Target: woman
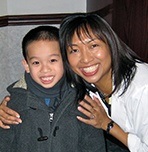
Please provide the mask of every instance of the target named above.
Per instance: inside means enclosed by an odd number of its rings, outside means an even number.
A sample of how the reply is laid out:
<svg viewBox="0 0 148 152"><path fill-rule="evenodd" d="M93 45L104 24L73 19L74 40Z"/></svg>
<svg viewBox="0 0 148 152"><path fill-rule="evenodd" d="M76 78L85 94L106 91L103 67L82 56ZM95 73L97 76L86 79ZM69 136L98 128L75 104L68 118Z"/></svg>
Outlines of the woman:
<svg viewBox="0 0 148 152"><path fill-rule="evenodd" d="M90 95L95 99L93 100L86 95L85 99L88 103L84 101L80 102L79 111L80 111L90 118L90 119L83 118L78 116L77 118L81 121L97 128L101 128L107 132L107 139L109 134L113 136L127 146L131 152L148 152L148 109L147 111L148 103L147 101L148 97L148 65L140 60L140 58L125 44L120 40L108 24L101 18L97 15L93 14L75 14L64 19L60 27L60 40L63 59L65 61L65 65L68 77L70 82L77 86L82 85L86 85ZM78 91L82 93L82 90Z"/></svg>
<svg viewBox="0 0 148 152"><path fill-rule="evenodd" d="M120 143L112 138L114 137L120 141L132 152L148 152L148 117L147 119L148 112L147 108L148 104L147 100L148 98L148 65L142 62L138 56L120 40L108 24L96 14L89 14L82 13L78 14L74 14L65 18L62 22L60 28L60 40L63 59L67 73L68 79L69 82L74 84L77 88L81 88L78 95L81 96L87 87L88 94L83 101L81 101L78 110L86 115L90 119L83 118L78 115L77 119L89 125L91 125L97 128L102 128L106 133L107 143L109 150L107 151L116 152L127 151L126 149L115 146L115 144L119 145ZM3 112L3 118L8 116L6 113L15 113L8 109L5 105L8 100L5 100L1 107L0 116ZM9 116L7 120L3 119L5 123L12 123L16 118ZM89 96L93 98L92 100Z"/></svg>

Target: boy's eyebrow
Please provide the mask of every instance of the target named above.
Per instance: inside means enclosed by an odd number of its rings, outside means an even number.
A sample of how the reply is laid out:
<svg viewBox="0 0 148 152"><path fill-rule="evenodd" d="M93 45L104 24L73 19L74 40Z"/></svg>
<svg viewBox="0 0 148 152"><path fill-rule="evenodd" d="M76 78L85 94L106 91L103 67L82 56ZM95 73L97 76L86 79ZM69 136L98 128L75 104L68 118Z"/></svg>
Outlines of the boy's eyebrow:
<svg viewBox="0 0 148 152"><path fill-rule="evenodd" d="M52 55L48 55L51 56L60 56L60 54L50 54Z"/></svg>
<svg viewBox="0 0 148 152"><path fill-rule="evenodd" d="M49 57L55 56L60 57L60 54L53 54L49 55ZM35 58L39 58L35 56L33 56L28 59L30 60Z"/></svg>

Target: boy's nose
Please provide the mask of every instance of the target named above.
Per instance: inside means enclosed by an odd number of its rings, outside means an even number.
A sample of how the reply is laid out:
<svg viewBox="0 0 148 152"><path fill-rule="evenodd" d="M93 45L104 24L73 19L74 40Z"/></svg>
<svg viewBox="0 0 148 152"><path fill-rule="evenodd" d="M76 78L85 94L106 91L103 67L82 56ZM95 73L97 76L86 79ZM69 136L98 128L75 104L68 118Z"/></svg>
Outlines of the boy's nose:
<svg viewBox="0 0 148 152"><path fill-rule="evenodd" d="M48 72L52 70L50 67L51 66L45 65L43 65L41 69L42 72Z"/></svg>

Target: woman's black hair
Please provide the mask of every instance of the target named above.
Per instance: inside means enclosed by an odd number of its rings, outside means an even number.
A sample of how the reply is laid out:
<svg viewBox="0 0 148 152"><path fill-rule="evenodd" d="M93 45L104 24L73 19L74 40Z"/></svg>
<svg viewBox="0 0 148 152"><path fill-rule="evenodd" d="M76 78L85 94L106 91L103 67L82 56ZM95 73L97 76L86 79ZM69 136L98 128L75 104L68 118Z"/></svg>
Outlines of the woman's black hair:
<svg viewBox="0 0 148 152"><path fill-rule="evenodd" d="M122 42L118 36L115 33L107 22L98 15L93 13L75 13L64 18L60 26L59 34L60 38L61 51L67 76L69 82L74 84L79 90L79 96L81 97L83 96L85 91L86 91L85 87L89 88L90 89L95 89L88 83L79 76L72 71L67 57L67 48L72 45L71 44L73 36L75 32L81 41L81 33L86 34L86 36L91 37L90 31L91 32L95 35L95 36L103 41L103 42L108 44L111 54L111 65L113 80L114 85L114 89L112 93L119 90L123 82L124 88L121 94L121 95L126 91L134 76L136 71L136 66L135 62L142 62L142 61L126 44Z"/></svg>
<svg viewBox="0 0 148 152"><path fill-rule="evenodd" d="M37 26L39 27L35 27L35 28L30 30L24 37L22 43L22 52L25 59L27 62L27 47L31 42L41 40L48 40L53 41L51 40L59 41L59 29L57 27L51 26Z"/></svg>

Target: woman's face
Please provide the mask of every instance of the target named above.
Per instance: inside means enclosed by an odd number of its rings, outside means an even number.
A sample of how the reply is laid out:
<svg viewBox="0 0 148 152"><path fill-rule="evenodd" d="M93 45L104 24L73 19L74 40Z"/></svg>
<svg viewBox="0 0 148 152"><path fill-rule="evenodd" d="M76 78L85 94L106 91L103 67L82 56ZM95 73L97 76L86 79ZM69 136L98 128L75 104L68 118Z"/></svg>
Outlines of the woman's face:
<svg viewBox="0 0 148 152"><path fill-rule="evenodd" d="M111 80L111 57L109 47L108 45L91 33L91 38L87 36L81 32L81 41L78 37L76 33L74 35L72 39L72 47L68 47L67 52L69 62L71 67L73 71L88 82L91 83L95 84L97 86L109 80Z"/></svg>

